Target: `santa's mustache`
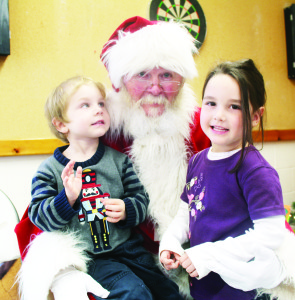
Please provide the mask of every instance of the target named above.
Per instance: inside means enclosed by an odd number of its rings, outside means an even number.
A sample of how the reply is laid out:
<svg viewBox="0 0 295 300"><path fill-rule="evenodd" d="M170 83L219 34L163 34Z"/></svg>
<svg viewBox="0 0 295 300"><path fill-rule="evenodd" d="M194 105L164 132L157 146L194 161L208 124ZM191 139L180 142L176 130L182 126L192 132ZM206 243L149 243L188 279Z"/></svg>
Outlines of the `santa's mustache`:
<svg viewBox="0 0 295 300"><path fill-rule="evenodd" d="M134 104L136 105L134 106L139 107L145 104L154 104L165 105L163 106L167 107L171 104L170 103L163 95L155 96L151 95L148 95L144 96Z"/></svg>

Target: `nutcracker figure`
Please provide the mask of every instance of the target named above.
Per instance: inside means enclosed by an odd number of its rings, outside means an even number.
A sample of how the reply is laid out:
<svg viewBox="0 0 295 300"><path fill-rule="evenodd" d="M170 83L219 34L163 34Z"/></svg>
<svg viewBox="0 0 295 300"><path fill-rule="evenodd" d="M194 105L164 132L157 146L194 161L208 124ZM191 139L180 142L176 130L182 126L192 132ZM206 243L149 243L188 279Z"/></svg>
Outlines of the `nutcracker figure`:
<svg viewBox="0 0 295 300"><path fill-rule="evenodd" d="M110 193L103 193L101 189L98 188L102 185L96 183L96 174L93 170L89 169L84 169L82 175L82 186L81 209L78 216L80 222L86 221L90 225L91 234L95 252L102 252L102 246L104 250L112 249L109 243L109 228L105 213L106 209L100 200L106 198L110 198ZM97 222L100 226L100 232L98 229Z"/></svg>

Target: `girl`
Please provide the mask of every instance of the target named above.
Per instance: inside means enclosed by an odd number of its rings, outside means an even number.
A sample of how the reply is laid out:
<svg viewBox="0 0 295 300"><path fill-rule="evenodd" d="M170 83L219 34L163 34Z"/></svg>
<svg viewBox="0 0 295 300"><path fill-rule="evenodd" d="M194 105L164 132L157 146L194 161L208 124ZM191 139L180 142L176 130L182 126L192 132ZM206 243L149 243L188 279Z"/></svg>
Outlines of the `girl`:
<svg viewBox="0 0 295 300"><path fill-rule="evenodd" d="M252 299L256 298L256 288L274 288L285 278L284 270L273 251L282 244L285 230L285 213L278 174L261 155L253 145L252 128L259 125L263 137L263 117L266 96L263 78L251 59L234 62L225 62L220 64L208 74L203 90L203 101L201 115L201 127L211 141L212 146L195 155L189 163L185 188L181 196L182 202L178 213L162 239L160 247L160 261L167 270L182 266L190 276L191 297L199 300ZM190 248L184 251L180 245L190 239Z"/></svg>

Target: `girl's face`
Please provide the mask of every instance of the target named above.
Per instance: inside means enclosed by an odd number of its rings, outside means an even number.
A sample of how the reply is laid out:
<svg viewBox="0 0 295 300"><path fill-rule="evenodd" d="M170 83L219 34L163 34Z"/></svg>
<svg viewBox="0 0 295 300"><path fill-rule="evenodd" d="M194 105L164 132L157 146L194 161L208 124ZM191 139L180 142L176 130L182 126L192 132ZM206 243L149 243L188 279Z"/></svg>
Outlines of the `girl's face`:
<svg viewBox="0 0 295 300"><path fill-rule="evenodd" d="M212 142L212 151L217 152L226 152L238 149L242 147L242 138L243 126L241 104L241 96L239 86L236 80L229 75L221 74L217 74L210 79L205 89L201 113L201 126L204 132Z"/></svg>

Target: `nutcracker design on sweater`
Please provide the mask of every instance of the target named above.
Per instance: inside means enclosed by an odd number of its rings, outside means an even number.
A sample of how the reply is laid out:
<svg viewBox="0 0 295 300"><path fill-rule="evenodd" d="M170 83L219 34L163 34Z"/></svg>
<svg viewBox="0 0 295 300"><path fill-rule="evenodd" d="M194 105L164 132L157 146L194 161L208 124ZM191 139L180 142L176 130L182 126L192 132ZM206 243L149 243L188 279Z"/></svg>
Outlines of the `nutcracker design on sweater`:
<svg viewBox="0 0 295 300"><path fill-rule="evenodd" d="M109 243L109 228L105 213L106 209L100 200L111 197L109 193L104 193L98 188L102 185L96 183L96 172L90 169L85 169L82 174L82 188L81 209L78 216L80 222L86 221L90 227L92 240L94 245L94 252L102 252L101 241L102 241L104 251L112 248ZM97 226L97 221L100 226L100 232L98 231Z"/></svg>

